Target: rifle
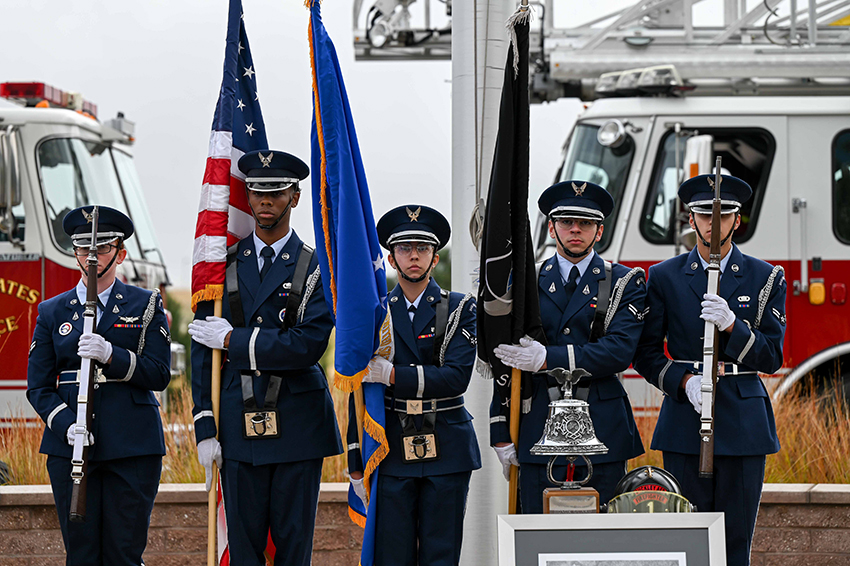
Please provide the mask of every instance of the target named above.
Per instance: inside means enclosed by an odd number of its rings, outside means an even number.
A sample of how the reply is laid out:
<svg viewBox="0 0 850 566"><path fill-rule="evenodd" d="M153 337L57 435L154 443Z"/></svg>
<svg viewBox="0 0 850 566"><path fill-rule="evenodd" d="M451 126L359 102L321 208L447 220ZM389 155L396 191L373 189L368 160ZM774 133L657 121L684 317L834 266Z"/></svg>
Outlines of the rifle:
<svg viewBox="0 0 850 566"><path fill-rule="evenodd" d="M73 481L69 519L75 522L85 521L86 503L88 435L91 428L93 407L89 401L93 399L95 370L95 365L91 359L82 358L79 376L79 389L77 401L77 416L74 431L71 477ZM98 257L97 246L97 234L99 213L98 206L94 206L91 213L92 233L88 256L86 260L87 270L87 284L83 334L93 334L95 330L97 302Z"/></svg>
<svg viewBox="0 0 850 566"><path fill-rule="evenodd" d="M714 446L714 398L717 381L719 348L719 329L711 322L706 321L704 329L703 362L703 374L701 379L702 409L700 419L700 439L699 476L703 478L711 478L713 474ZM715 179L713 187L715 193L712 205L711 232L709 255L707 294L717 294L719 288L721 253L721 213L720 184L721 157L716 157Z"/></svg>

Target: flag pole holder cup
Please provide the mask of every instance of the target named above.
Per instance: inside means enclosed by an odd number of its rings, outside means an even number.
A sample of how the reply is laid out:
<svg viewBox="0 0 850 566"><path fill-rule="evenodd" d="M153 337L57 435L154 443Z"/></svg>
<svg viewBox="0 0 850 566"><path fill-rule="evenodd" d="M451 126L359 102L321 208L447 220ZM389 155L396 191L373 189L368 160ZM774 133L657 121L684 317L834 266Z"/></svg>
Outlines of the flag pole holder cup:
<svg viewBox="0 0 850 566"><path fill-rule="evenodd" d="M589 404L585 401L573 398L573 386L583 377L591 375L580 367L570 372L560 367L544 372L557 380L563 393L563 398L550 401L549 412L542 437L530 450L532 455L551 456L547 467L548 480L559 487L546 488L543 493L543 503L544 513L599 513L599 493L587 485L592 476L592 465L588 456L607 454L608 448L596 438L592 420L589 413ZM568 462L567 478L561 482L553 477L553 467L558 456L565 456ZM571 477L575 462L580 456L587 465L587 476L583 479L574 481Z"/></svg>

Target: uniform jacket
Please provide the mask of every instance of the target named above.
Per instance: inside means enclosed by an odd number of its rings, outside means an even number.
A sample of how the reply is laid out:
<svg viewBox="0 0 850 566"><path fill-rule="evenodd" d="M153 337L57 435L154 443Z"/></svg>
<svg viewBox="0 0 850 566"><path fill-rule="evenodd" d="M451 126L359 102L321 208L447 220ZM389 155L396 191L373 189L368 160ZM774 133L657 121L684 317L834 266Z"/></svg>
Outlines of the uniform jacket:
<svg viewBox="0 0 850 566"><path fill-rule="evenodd" d="M95 442L87 454L91 460L109 460L134 456L166 454L157 400L152 392L165 390L170 380L170 333L160 297L156 297L153 317L146 329L143 351L138 353L145 311L153 293L117 280L95 331L113 345L112 363L101 370L107 382L94 384L92 432ZM80 370L81 360L77 354L79 339L83 331L85 306L78 299L75 288L39 304L37 321L29 356L27 375L27 398L47 425L40 450L44 454L71 458L73 448L67 444L66 431L75 420L79 386L73 382L79 378L70 372Z"/></svg>
<svg viewBox="0 0 850 566"><path fill-rule="evenodd" d="M432 277L420 301L411 324L401 287L397 285L389 295L389 306L393 322L395 355L394 361L395 384L386 389L385 407L391 399L444 399L463 395L468 387L475 358L476 307L474 299L470 298L463 306L458 326L447 347L443 366L437 366L432 363L437 305L442 301L439 286ZM432 462L405 464L400 454L402 447L402 429L397 411L386 410L386 434L390 450L380 466L381 473L399 477L420 477L470 471L481 467L480 454L472 423L472 416L464 407L437 412L435 429L439 445L440 459ZM453 291L449 296L449 319L465 295ZM351 450L349 460L350 470L363 470L359 451ZM348 433L349 443L357 443L356 427L350 425ZM418 416L415 420L417 427L422 425Z"/></svg>
<svg viewBox="0 0 850 566"><path fill-rule="evenodd" d="M632 270L616 263L612 265L612 295L609 308L616 308L605 335L595 342L589 342L591 325L595 314L599 281L605 277L604 261L595 254L569 301L562 282L557 258L554 254L541 267L538 279L538 289L542 322L548 343L546 368L584 369L592 375L579 382L578 386L589 386L587 400L596 435L609 449L608 454L591 457L593 464L626 460L641 455L644 451L626 392L616 374L628 368L639 339L644 315L646 287L642 271L634 272L625 284L618 304L614 305L618 291L618 281L623 280ZM550 457L530 455L530 450L542 437L550 400L549 388L557 385L553 379L543 374L535 374L532 379L533 390L531 411L521 417L518 457L520 462L546 464ZM501 404L498 394L494 393L491 409L491 444L510 441L507 421L509 409Z"/></svg>
<svg viewBox="0 0 850 566"><path fill-rule="evenodd" d="M238 281L246 327L233 328L222 371L219 438L225 458L257 465L307 460L340 454L342 450L331 397L323 370L318 363L326 349L333 323L324 298L321 280L317 280L308 298L306 285L301 304L306 300L304 315L291 329L282 329L288 293L287 283L291 283L302 246L300 238L293 232L261 283L253 237L240 240L236 254ZM241 374L251 376L257 405L262 407L271 374L283 377L277 405L281 435L278 439L243 439L243 401L241 387ZM210 381L212 349L192 341L192 373L196 441L215 436L216 429L212 413ZM202 319L212 314L212 302L199 303L195 318ZM223 302L223 317L232 322L229 303L226 296ZM312 274L318 267L315 255L307 272Z"/></svg>
<svg viewBox="0 0 850 566"><path fill-rule="evenodd" d="M734 244L725 271L721 276L718 294L725 299L736 316L732 333L720 332L720 360L727 362L727 376L719 377L715 397L715 454L736 456L770 454L779 450L772 409L768 395L758 375L729 376L735 363L739 371L758 371L771 374L780 368L783 360L782 347L785 329L785 306L786 286L783 272L778 271L770 288L765 287L774 268L770 264L743 254ZM699 454L699 416L679 386L686 372L699 373L688 361L702 361L704 322L700 317L702 299L707 287L707 278L695 249L689 253L672 258L650 268L647 300L650 310L635 359L635 368L652 384L662 390L665 395L652 443L653 449L692 454ZM760 296L764 288L767 293L760 324L756 325ZM664 352L664 338L672 361Z"/></svg>

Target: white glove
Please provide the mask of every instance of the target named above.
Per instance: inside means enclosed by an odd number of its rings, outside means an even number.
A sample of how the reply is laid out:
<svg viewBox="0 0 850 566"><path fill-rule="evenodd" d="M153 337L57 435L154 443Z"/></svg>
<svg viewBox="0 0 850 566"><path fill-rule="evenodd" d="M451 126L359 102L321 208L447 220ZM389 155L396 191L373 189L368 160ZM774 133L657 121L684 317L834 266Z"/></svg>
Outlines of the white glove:
<svg viewBox="0 0 850 566"><path fill-rule="evenodd" d="M206 491L209 492L211 488L213 472L213 462L215 462L218 468L221 469L223 462L221 446L218 440L214 436L201 441L197 446L198 456L198 461L205 469L205 473Z"/></svg>
<svg viewBox="0 0 850 566"><path fill-rule="evenodd" d="M224 341L226 337L233 329L232 325L224 318L212 316L207 316L205 320L195 320L188 325L188 332L194 341L213 349L224 349Z"/></svg>
<svg viewBox="0 0 850 566"><path fill-rule="evenodd" d="M75 432L74 434L75 423L72 423L68 428L66 432L66 436L67 442L70 446L74 446L75 442ZM94 439L92 433L88 432L86 437L84 437L84 446L92 446L94 443Z"/></svg>
<svg viewBox="0 0 850 566"><path fill-rule="evenodd" d="M113 348L110 342L106 341L103 337L97 334L86 334L81 336L78 342L78 356L84 358L92 359L104 364L108 364L112 356Z"/></svg>
<svg viewBox="0 0 850 566"><path fill-rule="evenodd" d="M367 496L365 487L363 483L364 478L356 479L349 477L350 481L355 493L361 500L364 506L364 508L368 509Z"/></svg>
<svg viewBox="0 0 850 566"><path fill-rule="evenodd" d="M546 350L545 346L529 337L520 338L520 345L501 344L494 349L494 354L505 364L509 366L523 371L536 372L543 366L546 360Z"/></svg>
<svg viewBox="0 0 850 566"><path fill-rule="evenodd" d="M391 374L393 369L393 364L384 358L379 356L375 356L370 361L368 365L368 371L362 381L368 383L381 383L388 386L390 385Z"/></svg>
<svg viewBox="0 0 850 566"><path fill-rule="evenodd" d="M514 443L509 444L501 447L497 446L493 447L500 462L503 469L503 474L506 480L509 480L510 476L510 469L512 465L519 467L519 464Z"/></svg>
<svg viewBox="0 0 850 566"><path fill-rule="evenodd" d="M720 331L725 331L734 324L736 317L729 307L727 301L718 295L706 293L703 298L705 299L701 302L702 310L700 318L717 326Z"/></svg>
<svg viewBox="0 0 850 566"><path fill-rule="evenodd" d="M702 408L702 401L701 382L702 376L698 375L694 375L685 383L685 391L688 399L697 413L701 414Z"/></svg>

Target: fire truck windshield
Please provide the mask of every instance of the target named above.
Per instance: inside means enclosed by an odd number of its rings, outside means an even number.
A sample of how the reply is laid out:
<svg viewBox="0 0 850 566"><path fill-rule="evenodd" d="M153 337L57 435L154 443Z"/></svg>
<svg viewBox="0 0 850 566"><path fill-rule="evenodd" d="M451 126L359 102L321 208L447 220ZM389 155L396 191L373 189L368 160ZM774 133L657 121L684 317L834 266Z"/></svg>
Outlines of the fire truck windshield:
<svg viewBox="0 0 850 566"><path fill-rule="evenodd" d="M93 203L108 206L127 213L127 208L109 146L76 138L52 138L44 141L38 146L37 153L39 170L51 233L59 248L71 254L71 239L63 232L62 221L66 213L77 207ZM126 244L130 257L138 260L144 257L141 251L139 238L130 238Z"/></svg>
<svg viewBox="0 0 850 566"><path fill-rule="evenodd" d="M162 261L161 255L157 255L154 251L159 249L151 219L149 215L141 185L132 157L120 150L113 148L112 153L126 200L130 210L130 215L134 222L138 241L147 260L156 263Z"/></svg>
<svg viewBox="0 0 850 566"><path fill-rule="evenodd" d="M611 194L615 202L614 210L604 222L605 230L599 243L595 246L595 250L600 252L606 249L611 239L634 152L634 143L630 136L626 136L624 142L616 148L604 146L597 141L598 125L578 124L573 133L567 149L559 180L564 181L573 179L592 182L606 188Z"/></svg>

